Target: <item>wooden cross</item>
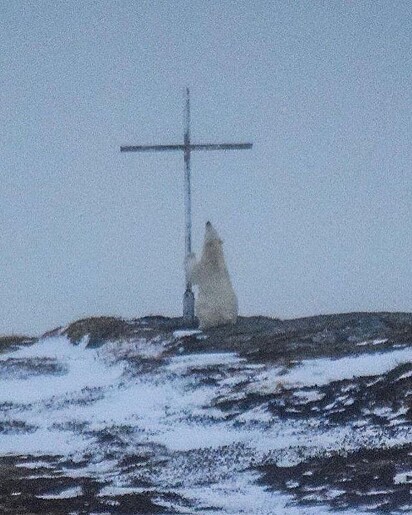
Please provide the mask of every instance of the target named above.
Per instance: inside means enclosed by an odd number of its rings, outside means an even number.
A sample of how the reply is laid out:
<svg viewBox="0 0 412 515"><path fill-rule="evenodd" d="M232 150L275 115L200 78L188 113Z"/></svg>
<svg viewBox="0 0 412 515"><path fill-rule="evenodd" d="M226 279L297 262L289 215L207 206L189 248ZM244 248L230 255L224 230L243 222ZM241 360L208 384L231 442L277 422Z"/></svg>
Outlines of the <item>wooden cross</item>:
<svg viewBox="0 0 412 515"><path fill-rule="evenodd" d="M154 145L120 146L120 152L140 152L163 151L173 151L178 150L184 152L185 176L185 255L188 256L191 252L191 228L192 224L191 219L191 175L190 160L191 152L195 150L202 150L206 151L215 150L231 150L252 149L252 143L235 143L213 144L192 144L190 138L190 98L189 89L185 88L185 106L184 119L185 123L184 130L184 140L183 144L162 145ZM183 299L183 317L185 325L193 326L195 318L194 311L194 297L190 280L186 276L186 287Z"/></svg>

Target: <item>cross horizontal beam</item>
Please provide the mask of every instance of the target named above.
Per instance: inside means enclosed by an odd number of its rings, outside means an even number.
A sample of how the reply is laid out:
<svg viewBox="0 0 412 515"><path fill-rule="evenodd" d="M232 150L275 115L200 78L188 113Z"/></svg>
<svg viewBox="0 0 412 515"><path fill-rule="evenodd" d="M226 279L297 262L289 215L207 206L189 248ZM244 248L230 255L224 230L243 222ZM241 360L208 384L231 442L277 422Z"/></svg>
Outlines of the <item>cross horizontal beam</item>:
<svg viewBox="0 0 412 515"><path fill-rule="evenodd" d="M121 152L139 152L162 151L173 151L177 150L188 151L200 150L207 151L222 150L239 149L252 149L252 143L225 143L223 144L210 144L168 145L148 145L126 146L121 146L120 149Z"/></svg>

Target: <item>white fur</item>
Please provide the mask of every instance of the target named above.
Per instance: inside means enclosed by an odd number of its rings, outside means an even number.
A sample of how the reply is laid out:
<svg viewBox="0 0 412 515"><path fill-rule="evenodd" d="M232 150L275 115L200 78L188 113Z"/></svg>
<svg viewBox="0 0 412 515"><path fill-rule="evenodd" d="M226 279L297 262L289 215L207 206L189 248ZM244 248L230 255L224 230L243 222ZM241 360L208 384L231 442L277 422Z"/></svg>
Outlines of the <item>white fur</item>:
<svg viewBox="0 0 412 515"><path fill-rule="evenodd" d="M199 320L199 325L200 329L205 329L213 327L236 322L238 314L238 302L230 280L229 274L225 263L222 245L222 241L209 221L206 225L204 244L201 259L197 263L195 254L191 254L186 261L186 271L188 280L199 287L199 292L196 304L196 313Z"/></svg>

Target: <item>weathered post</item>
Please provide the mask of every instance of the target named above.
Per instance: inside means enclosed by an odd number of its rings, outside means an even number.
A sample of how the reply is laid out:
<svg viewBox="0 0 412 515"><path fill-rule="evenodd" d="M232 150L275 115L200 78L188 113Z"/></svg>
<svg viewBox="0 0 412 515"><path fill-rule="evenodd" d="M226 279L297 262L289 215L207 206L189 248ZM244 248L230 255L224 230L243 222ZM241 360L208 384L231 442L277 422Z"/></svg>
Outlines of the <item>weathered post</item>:
<svg viewBox="0 0 412 515"><path fill-rule="evenodd" d="M192 228L191 209L191 176L190 155L191 151L190 146L190 101L189 90L187 87L185 93L185 116L184 139L184 143L185 183L185 257L187 258L192 251L191 244L191 232ZM192 290L192 285L186 273L186 286L183 298L183 317L185 325L191 326L194 325L195 319L195 305L194 294Z"/></svg>

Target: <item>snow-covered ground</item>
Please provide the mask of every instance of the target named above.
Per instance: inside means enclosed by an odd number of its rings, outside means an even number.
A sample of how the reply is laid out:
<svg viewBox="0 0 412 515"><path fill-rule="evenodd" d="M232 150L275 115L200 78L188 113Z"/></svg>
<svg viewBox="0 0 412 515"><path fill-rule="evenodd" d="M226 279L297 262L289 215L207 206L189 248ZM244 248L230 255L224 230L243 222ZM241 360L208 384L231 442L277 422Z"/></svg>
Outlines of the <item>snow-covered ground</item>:
<svg viewBox="0 0 412 515"><path fill-rule="evenodd" d="M0 355L0 396L1 412L0 455L31 456L24 466L42 470L47 475L47 469L58 467L67 478L92 477L102 484L99 495L105 498L129 493L152 492L179 495L173 500L157 499L159 506L185 514L209 509L208 513L289 514L319 514L328 511L327 507L298 507L292 495L270 490L260 483L254 465L274 462L279 466L294 465L308 458L342 450L351 451L366 445L388 447L412 442L411 425L400 424L394 427L349 422L337 425L318 417L300 418L279 417L268 405L267 396L284 392L299 406L322 401L325 395L321 389L330 383L385 374L400 364L412 361L412 348L406 347L386 352L334 359L313 359L284 366L250 363L235 353L202 353L163 357L169 341L149 345L144 341L109 343L97 349L86 348L87 340L75 347L62 335L41 340L33 345ZM81 495L81 487L75 486L41 494L42 499L65 499ZM199 332L179 332L174 339L192 335L202 338ZM56 456L55 464L42 460L43 456ZM258 395L260 400L251 405L245 401Z"/></svg>

